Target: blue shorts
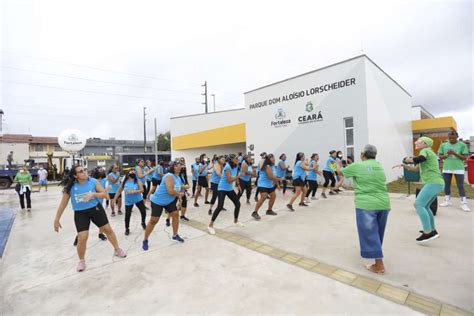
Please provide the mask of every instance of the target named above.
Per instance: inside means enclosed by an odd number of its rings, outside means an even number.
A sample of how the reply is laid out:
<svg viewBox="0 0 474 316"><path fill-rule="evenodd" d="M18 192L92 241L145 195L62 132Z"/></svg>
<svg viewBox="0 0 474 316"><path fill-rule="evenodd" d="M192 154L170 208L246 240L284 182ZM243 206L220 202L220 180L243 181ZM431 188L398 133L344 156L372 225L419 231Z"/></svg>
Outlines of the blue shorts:
<svg viewBox="0 0 474 316"><path fill-rule="evenodd" d="M39 184L42 185L47 185L48 183L49 182L45 179L46 180L39 180Z"/></svg>

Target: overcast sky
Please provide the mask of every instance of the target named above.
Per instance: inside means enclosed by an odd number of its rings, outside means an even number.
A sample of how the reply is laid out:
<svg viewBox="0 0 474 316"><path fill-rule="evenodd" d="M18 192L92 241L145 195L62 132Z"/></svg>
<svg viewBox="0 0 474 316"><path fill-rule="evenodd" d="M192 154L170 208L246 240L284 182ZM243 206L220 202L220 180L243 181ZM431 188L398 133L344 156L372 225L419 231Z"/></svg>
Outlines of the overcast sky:
<svg viewBox="0 0 474 316"><path fill-rule="evenodd" d="M229 1L67 1L3 1L2 9L0 107L4 112L4 133L26 133L38 136L57 136L64 128L75 127L84 131L88 137L143 139L143 106L147 107L148 138L153 134L153 117L157 118L159 132L169 129L169 117L203 112L202 84L207 80L209 95L215 94L217 110L243 107L243 92L365 53L413 95L413 105L422 105L437 116L454 115L462 137L474 136L473 89L472 75L473 7L470 1L234 1L232 6ZM213 104L211 96L209 102L211 111Z"/></svg>

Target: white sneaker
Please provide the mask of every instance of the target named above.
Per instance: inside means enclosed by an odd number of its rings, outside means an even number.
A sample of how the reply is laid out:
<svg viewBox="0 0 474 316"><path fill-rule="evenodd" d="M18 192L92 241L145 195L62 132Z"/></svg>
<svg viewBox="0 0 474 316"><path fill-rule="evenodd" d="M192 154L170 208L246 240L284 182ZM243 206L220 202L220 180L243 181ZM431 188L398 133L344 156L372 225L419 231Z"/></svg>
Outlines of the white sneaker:
<svg viewBox="0 0 474 316"><path fill-rule="evenodd" d="M444 207L452 205L451 201L447 200L446 199L443 203L439 204L439 206Z"/></svg>
<svg viewBox="0 0 474 316"><path fill-rule="evenodd" d="M240 227L244 227L244 224L238 221L239 222L234 223L235 226Z"/></svg>
<svg viewBox="0 0 474 316"><path fill-rule="evenodd" d="M461 203L461 204L460 206L462 210L466 212L470 212L471 211L467 205L466 203Z"/></svg>
<svg viewBox="0 0 474 316"><path fill-rule="evenodd" d="M319 199L315 196L310 198L312 199L310 200L317 200Z"/></svg>
<svg viewBox="0 0 474 316"><path fill-rule="evenodd" d="M345 191L345 189L341 187L338 189L343 192Z"/></svg>
<svg viewBox="0 0 474 316"><path fill-rule="evenodd" d="M214 235L215 235L215 229L212 227L208 226L208 230L209 234Z"/></svg>

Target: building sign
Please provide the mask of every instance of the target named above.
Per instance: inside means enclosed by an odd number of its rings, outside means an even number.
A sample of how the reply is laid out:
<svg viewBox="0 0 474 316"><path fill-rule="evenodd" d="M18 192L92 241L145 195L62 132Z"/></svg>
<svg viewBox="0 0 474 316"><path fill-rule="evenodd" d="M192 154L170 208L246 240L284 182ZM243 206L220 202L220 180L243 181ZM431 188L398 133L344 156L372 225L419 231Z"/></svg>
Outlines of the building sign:
<svg viewBox="0 0 474 316"><path fill-rule="evenodd" d="M291 119L286 119L286 114L282 108L279 108L276 113L274 117L276 119L273 121L271 121L271 126L276 127L284 127L291 123Z"/></svg>
<svg viewBox="0 0 474 316"><path fill-rule="evenodd" d="M305 109L307 113L298 117L298 124L302 124L318 122L323 120L323 117L321 111L318 111L318 113L312 113L314 109L313 103L310 101L306 103Z"/></svg>
<svg viewBox="0 0 474 316"><path fill-rule="evenodd" d="M294 100L304 97L338 89L350 86L356 84L356 78L349 78L344 80L314 87L299 91L295 91L291 93L281 96L270 98L269 99L253 103L249 105L249 109L252 110L257 109L271 105Z"/></svg>

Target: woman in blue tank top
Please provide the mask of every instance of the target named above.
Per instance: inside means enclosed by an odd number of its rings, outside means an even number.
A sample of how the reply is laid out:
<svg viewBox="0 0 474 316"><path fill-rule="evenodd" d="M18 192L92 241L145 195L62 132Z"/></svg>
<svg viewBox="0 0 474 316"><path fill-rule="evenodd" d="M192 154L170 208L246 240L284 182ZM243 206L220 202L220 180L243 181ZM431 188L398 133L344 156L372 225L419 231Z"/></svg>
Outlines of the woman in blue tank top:
<svg viewBox="0 0 474 316"><path fill-rule="evenodd" d="M144 190L142 194L144 199L145 198L146 198L148 193L148 189L146 185L147 178L154 170L153 168L149 169L148 170L143 159L141 159L137 161L139 162L135 168L136 173L139 181L141 181L143 186Z"/></svg>
<svg viewBox="0 0 474 316"><path fill-rule="evenodd" d="M74 212L74 219L78 237L77 252L80 260L77 267L78 272L84 271L86 267L85 262L85 256L91 220L102 232L106 234L115 251L115 255L121 258L127 257L125 253L119 246L116 236L109 223L105 211L99 201L102 198L106 198L106 193L98 182L94 179L88 176L86 172L82 166L73 166L68 176L60 183L64 187L62 199L58 208L54 222L54 229L57 233L61 227L60 220L69 200L71 200Z"/></svg>
<svg viewBox="0 0 474 316"><path fill-rule="evenodd" d="M212 218L208 227L208 230L211 235L215 235L215 231L213 225L224 205L225 198L228 197L233 203L235 208L234 211L234 225L239 226L239 227L244 226L238 220L239 213L240 209L240 202L236 193L234 190L234 183L241 177L238 173L238 160L235 154L231 154L226 157L227 162L224 167L221 178L218 185L218 204L216 210L212 213Z"/></svg>
<svg viewBox="0 0 474 316"><path fill-rule="evenodd" d="M107 178L108 181L111 187L110 188L108 192L109 198L111 202L110 204L111 206L111 216L115 216L116 215L115 210L115 206L117 206L119 215L123 215L121 210L122 206L122 201L121 196L118 196L115 200L115 196L117 192L120 185L120 171L119 167L115 164L113 165L112 165L108 173Z"/></svg>
<svg viewBox="0 0 474 316"><path fill-rule="evenodd" d="M192 180L192 198L196 197L195 196L195 194L197 183L199 171L199 157L197 157L196 156L195 161L191 166Z"/></svg>
<svg viewBox="0 0 474 316"><path fill-rule="evenodd" d="M257 220L261 219L260 214L259 216L258 211L263 204L267 200L267 196L271 196L270 197L268 208L265 215L278 215L272 209L276 199L275 188L281 189L279 184L283 179L276 176L275 158L273 154L268 154L264 157L264 161L260 170L260 174L259 178L257 182L257 186L260 193L260 197L255 207L252 217Z"/></svg>
<svg viewBox="0 0 474 316"><path fill-rule="evenodd" d="M338 194L336 190L335 192L336 181L335 177L335 173L337 168L337 154L336 150L331 150L329 153L329 157L326 162L325 166L323 170L323 174L325 181L323 185L323 190L321 194L322 198L327 198L326 194L326 190L330 182L332 183L330 184L331 188L329 194L332 195Z"/></svg>
<svg viewBox="0 0 474 316"><path fill-rule="evenodd" d="M132 210L134 205L138 208L141 214L141 224L144 230L146 227L146 209L143 198L142 194L144 189L142 182L138 181L136 174L133 172L129 172L124 180L121 184L116 196L119 196L123 191L125 194L125 235L129 236L130 232L130 222Z"/></svg>
<svg viewBox="0 0 474 316"><path fill-rule="evenodd" d="M244 193L245 190L247 200L246 203L250 205L250 200L252 188L251 178L256 176L255 171L252 165L252 157L249 155L244 155L242 159L241 168L241 175L239 180L239 184L240 190L238 196L239 200Z"/></svg>
<svg viewBox="0 0 474 316"><path fill-rule="evenodd" d="M322 174L319 170L319 166L318 163L319 159L319 155L317 153L313 153L310 160L309 167L313 168L313 170L309 172L308 171L307 181L309 188L306 194L306 202L309 202L309 196L311 193L311 199L313 200L317 200L316 196L316 192L318 188L317 176L318 174L322 176Z"/></svg>
<svg viewBox="0 0 474 316"><path fill-rule="evenodd" d="M208 174L208 164L209 162L207 157L206 154L201 154L200 159L198 173L197 187L196 190L194 203L194 207L199 207L199 205L197 201L201 193L202 188L206 189L205 190L205 204L209 204L208 198L209 194L209 189L207 176Z"/></svg>
<svg viewBox="0 0 474 316"><path fill-rule="evenodd" d="M171 215L173 234L172 239L175 241L181 243L185 241L178 235L179 219L178 212L176 204L179 198L180 198L185 194L183 190L183 184L179 175L182 167L179 162L171 162L169 166L169 173L165 174L162 180L162 184L157 189L150 198L152 211L150 219L146 227L142 247L145 251L149 249L148 238L153 231L155 226L158 222L164 210Z"/></svg>
<svg viewBox="0 0 474 316"><path fill-rule="evenodd" d="M304 203L305 198L307 191L306 184L305 186L306 171L311 171L315 169L309 166L305 161L305 157L304 153L300 152L296 155L295 163L292 177L293 179L293 185L295 189L295 192L286 207L291 211L295 211L292 205L295 200L300 196L301 199L299 205L302 206L309 206Z"/></svg>
<svg viewBox="0 0 474 316"><path fill-rule="evenodd" d="M210 207L208 213L210 215L212 215L212 209L217 199L218 195L218 186L222 176L222 171L226 162L226 160L225 156L220 155L222 156L218 156L216 161L214 162L213 166L213 170L211 174L211 179L210 179L212 195L210 203Z"/></svg>
<svg viewBox="0 0 474 316"><path fill-rule="evenodd" d="M281 154L279 158L280 159L276 166L276 176L279 178L283 178L283 179L280 184L281 185L283 189L282 193L284 194L286 193L287 185L286 174L288 167L286 164L286 158L287 160L286 154Z"/></svg>

